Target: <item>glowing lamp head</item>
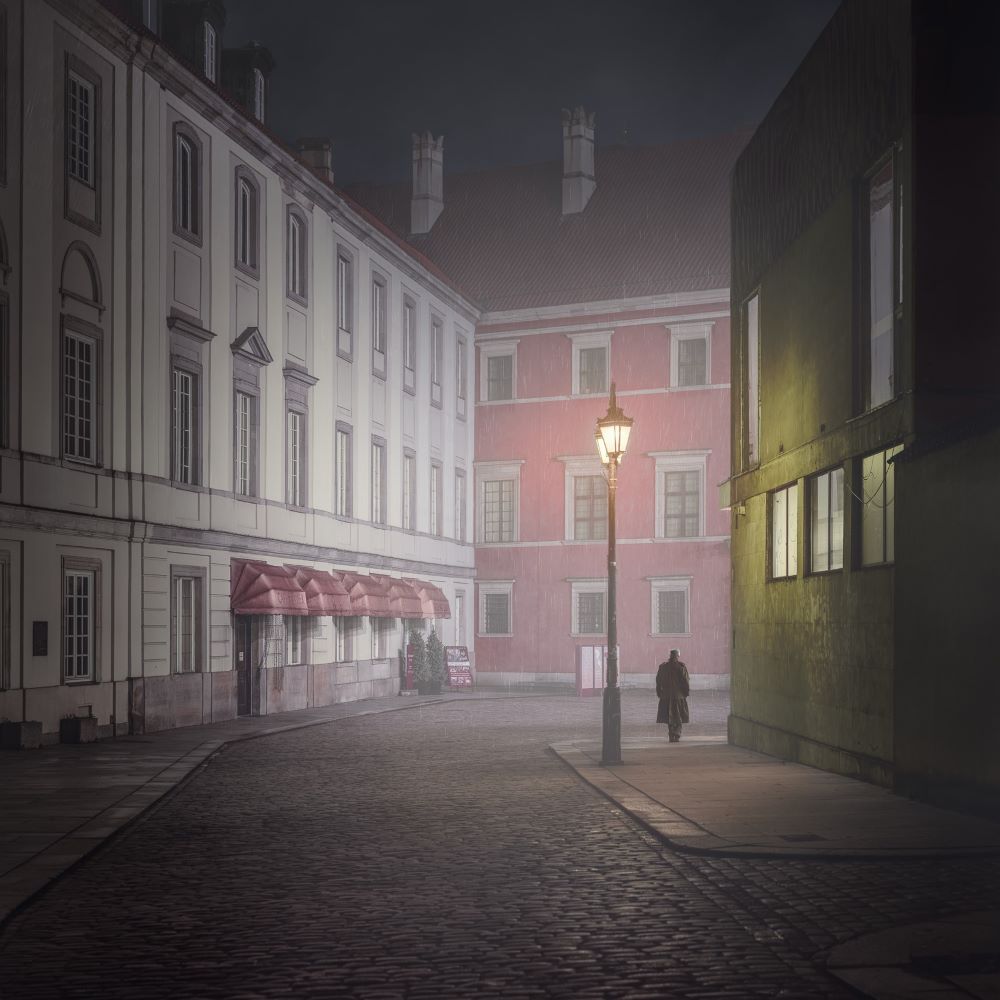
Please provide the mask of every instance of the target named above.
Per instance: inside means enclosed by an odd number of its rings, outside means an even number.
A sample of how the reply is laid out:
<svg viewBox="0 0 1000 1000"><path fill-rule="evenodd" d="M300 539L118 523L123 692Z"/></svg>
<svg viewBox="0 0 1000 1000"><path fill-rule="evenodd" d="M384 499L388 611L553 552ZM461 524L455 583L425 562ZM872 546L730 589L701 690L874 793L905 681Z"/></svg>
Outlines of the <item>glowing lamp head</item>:
<svg viewBox="0 0 1000 1000"><path fill-rule="evenodd" d="M634 418L627 417L617 404L614 383L612 383L608 411L606 415L598 420L596 436L597 446L602 462L607 465L612 460L612 456L619 465L626 450Z"/></svg>

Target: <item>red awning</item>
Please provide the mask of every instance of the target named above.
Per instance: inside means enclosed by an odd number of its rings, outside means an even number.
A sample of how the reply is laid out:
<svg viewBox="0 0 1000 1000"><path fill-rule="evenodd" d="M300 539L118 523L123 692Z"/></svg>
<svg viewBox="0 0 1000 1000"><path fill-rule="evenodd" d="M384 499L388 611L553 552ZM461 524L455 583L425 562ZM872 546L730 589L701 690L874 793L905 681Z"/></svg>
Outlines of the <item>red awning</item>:
<svg viewBox="0 0 1000 1000"><path fill-rule="evenodd" d="M275 566L260 562L249 562L234 561L231 565L231 606L234 613L248 615L309 615L306 595L301 588L292 571L283 566Z"/></svg>
<svg viewBox="0 0 1000 1000"><path fill-rule="evenodd" d="M416 591L420 598L422 606L422 617L427 618L451 618L451 613L449 603L442 590L435 585L427 582L414 579L406 578L405 582L411 585Z"/></svg>
<svg viewBox="0 0 1000 1000"><path fill-rule="evenodd" d="M354 614L351 599L347 589L339 578L326 571L297 566L288 566L305 595L309 614L319 616L350 616Z"/></svg>
<svg viewBox="0 0 1000 1000"><path fill-rule="evenodd" d="M337 574L350 595L353 616L394 617L387 588L372 577L364 574L349 572L341 572Z"/></svg>
<svg viewBox="0 0 1000 1000"><path fill-rule="evenodd" d="M421 598L412 586L401 579L378 575L373 575L375 580L381 584L387 589L393 616L406 619L420 619L424 617Z"/></svg>

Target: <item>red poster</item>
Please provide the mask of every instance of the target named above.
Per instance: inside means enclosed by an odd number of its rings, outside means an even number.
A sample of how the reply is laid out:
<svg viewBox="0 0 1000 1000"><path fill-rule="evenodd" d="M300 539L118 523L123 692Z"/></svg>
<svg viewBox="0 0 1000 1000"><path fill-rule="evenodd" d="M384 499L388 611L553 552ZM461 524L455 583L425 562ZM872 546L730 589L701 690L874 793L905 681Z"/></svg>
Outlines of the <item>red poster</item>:
<svg viewBox="0 0 1000 1000"><path fill-rule="evenodd" d="M467 647L463 646L445 646L445 662L447 673L447 680L449 688L472 688L473 684L472 670Z"/></svg>

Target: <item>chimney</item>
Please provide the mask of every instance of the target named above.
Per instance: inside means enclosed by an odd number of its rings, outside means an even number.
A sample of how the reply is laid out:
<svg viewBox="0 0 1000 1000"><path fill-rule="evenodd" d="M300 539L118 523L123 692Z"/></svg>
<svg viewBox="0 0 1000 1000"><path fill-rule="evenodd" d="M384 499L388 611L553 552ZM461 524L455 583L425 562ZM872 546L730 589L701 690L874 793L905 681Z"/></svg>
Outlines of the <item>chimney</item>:
<svg viewBox="0 0 1000 1000"><path fill-rule="evenodd" d="M334 175L332 163L332 143L329 139L310 137L298 139L295 144L301 160L318 176L332 185L334 181Z"/></svg>
<svg viewBox="0 0 1000 1000"><path fill-rule="evenodd" d="M411 234L428 234L443 210L443 135L436 140L428 130L422 135L412 134L412 185L411 208Z"/></svg>
<svg viewBox="0 0 1000 1000"><path fill-rule="evenodd" d="M594 145L595 113L587 114L581 106L573 110L562 109L563 150L562 212L564 216L583 212L596 186Z"/></svg>

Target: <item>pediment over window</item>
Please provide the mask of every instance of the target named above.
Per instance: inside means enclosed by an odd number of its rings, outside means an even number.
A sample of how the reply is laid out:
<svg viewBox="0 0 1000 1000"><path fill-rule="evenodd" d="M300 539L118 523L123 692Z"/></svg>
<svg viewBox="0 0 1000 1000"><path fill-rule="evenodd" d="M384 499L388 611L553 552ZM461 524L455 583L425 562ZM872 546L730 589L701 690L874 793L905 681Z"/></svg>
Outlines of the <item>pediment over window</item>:
<svg viewBox="0 0 1000 1000"><path fill-rule="evenodd" d="M258 327L252 326L247 328L231 343L231 349L234 355L238 355L260 366L268 365L274 360L268 348L264 337Z"/></svg>

